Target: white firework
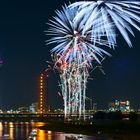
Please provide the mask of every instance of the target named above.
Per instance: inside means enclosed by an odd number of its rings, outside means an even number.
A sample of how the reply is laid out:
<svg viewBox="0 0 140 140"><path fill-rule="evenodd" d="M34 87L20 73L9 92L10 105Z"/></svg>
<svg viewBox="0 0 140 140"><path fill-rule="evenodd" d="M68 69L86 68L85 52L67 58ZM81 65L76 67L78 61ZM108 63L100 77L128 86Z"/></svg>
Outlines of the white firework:
<svg viewBox="0 0 140 140"><path fill-rule="evenodd" d="M77 15L76 15L74 19L76 23L80 18L84 16L84 17L87 21L85 25L85 28L88 28L88 26L93 24L94 22L94 16L97 12L100 17L102 17L103 22L104 21L113 22L123 37L126 41L130 48L131 46L132 48L132 44L130 39L128 33L129 32L134 36L131 26L135 27L136 29L140 31L140 27L136 24L139 23L140 23L140 2L138 1L134 1L108 0L98 0L97 2L93 1L83 1L74 3L69 6L70 8L74 8L77 7L78 9ZM116 35L115 37L113 33L113 36L109 36L109 38L108 39L115 42L116 40ZM111 30L105 30L107 35L111 33L110 32L114 31L114 27L112 28L109 29Z"/></svg>
<svg viewBox="0 0 140 140"><path fill-rule="evenodd" d="M71 64L73 62L78 64L87 63L87 65L91 66L92 61L95 60L99 62L100 64L100 59L97 57L104 57L104 54L109 55L110 55L108 52L101 48L99 47L102 46L106 46L110 47L115 45L115 41L110 40L106 40L106 36L115 38L115 31L112 29L113 27L112 23L107 20L103 20L99 17L98 13L94 15L94 21L91 27L91 25L85 27L86 21L89 19L85 19L85 16L80 16L78 20L76 21L74 20L78 10L77 8L72 8L72 9L65 6L64 8L63 6L63 11L56 11L57 16L53 17L53 20L50 20L50 23L47 24L51 27L46 32L48 33L46 34L52 36L51 39L47 40L47 44L51 44L55 43L56 45L52 50L51 52L54 53L54 52L62 56L60 58L58 61L63 61ZM108 32L105 31L108 30ZM110 34L105 34L108 33Z"/></svg>

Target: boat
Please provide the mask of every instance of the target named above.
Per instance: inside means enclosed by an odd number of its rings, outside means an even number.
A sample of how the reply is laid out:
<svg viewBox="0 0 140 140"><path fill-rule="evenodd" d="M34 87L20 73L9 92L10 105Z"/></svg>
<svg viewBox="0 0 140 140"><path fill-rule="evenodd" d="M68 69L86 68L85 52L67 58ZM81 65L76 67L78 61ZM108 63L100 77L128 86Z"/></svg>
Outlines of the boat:
<svg viewBox="0 0 140 140"><path fill-rule="evenodd" d="M37 131L38 130L34 129L30 132L29 139L33 139L37 137Z"/></svg>
<svg viewBox="0 0 140 140"><path fill-rule="evenodd" d="M79 135L76 137L80 139L84 137L80 134L81 135Z"/></svg>
<svg viewBox="0 0 140 140"><path fill-rule="evenodd" d="M11 137L10 136L9 134L4 134L3 137L4 140L8 139L7 140Z"/></svg>
<svg viewBox="0 0 140 140"><path fill-rule="evenodd" d="M37 130L35 129L33 129L30 134L32 136L37 136Z"/></svg>
<svg viewBox="0 0 140 140"><path fill-rule="evenodd" d="M7 134L4 134L4 137L9 137L11 135Z"/></svg>
<svg viewBox="0 0 140 140"><path fill-rule="evenodd" d="M65 136L65 140L78 140L78 138L72 135L70 136Z"/></svg>

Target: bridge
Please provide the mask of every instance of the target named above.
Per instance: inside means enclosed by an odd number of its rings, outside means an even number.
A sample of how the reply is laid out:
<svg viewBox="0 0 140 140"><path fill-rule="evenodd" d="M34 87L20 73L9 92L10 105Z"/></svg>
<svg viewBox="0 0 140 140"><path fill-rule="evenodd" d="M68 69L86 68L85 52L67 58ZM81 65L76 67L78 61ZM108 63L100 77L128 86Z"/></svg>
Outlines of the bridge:
<svg viewBox="0 0 140 140"><path fill-rule="evenodd" d="M45 122L52 121L63 121L64 119L64 114L62 113L41 113L43 114L39 113L41 114L26 113L0 113L0 121L45 121L43 122L47 121ZM92 119L95 114L96 113L86 113L86 118L89 119L91 118ZM129 113L122 113L123 117L123 118L127 118L129 117ZM140 116L140 113L137 113L138 116Z"/></svg>
<svg viewBox="0 0 140 140"><path fill-rule="evenodd" d="M44 121L59 120L64 120L64 114L60 113L52 113L38 114L22 113L18 114L20 113L16 114L10 113L1 113L0 116L0 121L33 121L31 120L36 121Z"/></svg>
<svg viewBox="0 0 140 140"><path fill-rule="evenodd" d="M41 114L26 113L14 113L16 114L12 113L0 113L0 121L64 121L64 113L41 113L43 114L39 113ZM93 116L93 114L86 114L86 116L87 118L91 116ZM78 115L74 114L76 115L72 115L76 117Z"/></svg>

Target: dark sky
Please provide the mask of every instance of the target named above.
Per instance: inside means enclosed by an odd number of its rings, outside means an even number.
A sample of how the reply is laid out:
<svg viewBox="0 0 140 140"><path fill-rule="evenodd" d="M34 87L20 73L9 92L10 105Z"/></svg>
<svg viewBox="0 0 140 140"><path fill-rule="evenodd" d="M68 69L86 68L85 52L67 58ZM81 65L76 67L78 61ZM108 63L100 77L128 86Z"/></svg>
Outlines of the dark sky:
<svg viewBox="0 0 140 140"><path fill-rule="evenodd" d="M54 15L54 9L61 9L61 5L65 2L68 3L68 0L63 1L55 0L19 0L10 1L6 0L0 2L0 55L4 62L3 66L0 69L0 109L7 109L16 108L20 106L27 106L34 102L38 102L39 90L39 76L41 71L45 70L46 66L46 61L50 60L50 51L51 47L45 45L46 36L44 35L44 31L48 28L45 23ZM103 65L106 75L103 75L99 70L95 70L91 75L93 78L93 80L88 82L87 96L94 99L94 101L98 103L99 108L106 108L108 103L116 99L126 99L130 100L134 108L140 108L140 78L140 45L139 47L140 41L140 32L134 30L136 36L135 38L131 37L134 47L130 49L121 37L120 35L118 38L118 46L115 51L110 51L113 56L104 60ZM49 103L55 107L59 107L63 105L62 98L57 95L57 79L54 74L50 74L50 77L48 81L49 93Z"/></svg>

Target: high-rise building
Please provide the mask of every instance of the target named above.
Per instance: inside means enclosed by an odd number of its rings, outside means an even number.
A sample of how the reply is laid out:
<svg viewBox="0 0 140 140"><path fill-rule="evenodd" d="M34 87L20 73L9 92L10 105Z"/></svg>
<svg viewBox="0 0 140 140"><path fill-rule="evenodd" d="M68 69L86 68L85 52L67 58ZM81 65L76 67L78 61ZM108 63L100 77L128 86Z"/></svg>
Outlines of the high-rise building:
<svg viewBox="0 0 140 140"><path fill-rule="evenodd" d="M37 113L38 111L38 103L32 103L29 107L29 111L32 113Z"/></svg>
<svg viewBox="0 0 140 140"><path fill-rule="evenodd" d="M130 112L130 101L126 100L128 101L120 101L120 111L125 112Z"/></svg>
<svg viewBox="0 0 140 140"><path fill-rule="evenodd" d="M97 109L97 103L93 103L93 111L95 111L96 113Z"/></svg>
<svg viewBox="0 0 140 140"><path fill-rule="evenodd" d="M130 112L130 101L126 100L126 101L119 100L121 101L118 100L114 100L116 101L114 102L109 103L109 111L117 111L118 110L122 112Z"/></svg>
<svg viewBox="0 0 140 140"><path fill-rule="evenodd" d="M116 111L115 104L114 102L110 102L108 105L109 111Z"/></svg>

